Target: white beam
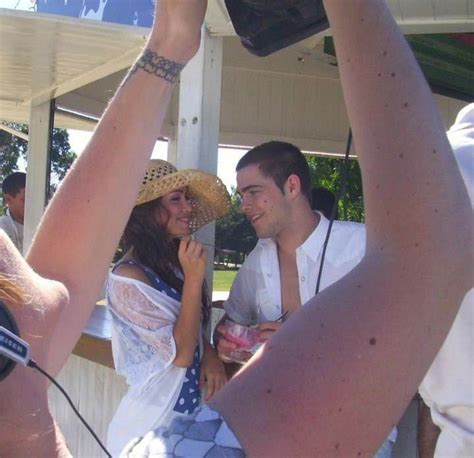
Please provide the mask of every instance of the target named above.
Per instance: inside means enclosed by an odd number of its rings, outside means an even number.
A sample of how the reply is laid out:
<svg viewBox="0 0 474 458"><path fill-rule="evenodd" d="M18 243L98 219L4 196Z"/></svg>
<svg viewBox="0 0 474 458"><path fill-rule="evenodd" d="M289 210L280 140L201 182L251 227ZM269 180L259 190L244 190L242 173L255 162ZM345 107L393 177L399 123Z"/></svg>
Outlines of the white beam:
<svg viewBox="0 0 474 458"><path fill-rule="evenodd" d="M217 173L217 157L220 115L221 82L222 78L222 38L210 37L208 33L204 31L200 50L182 72L180 82L178 134L177 139L178 143L177 164L178 168L200 168L211 173Z"/></svg>
<svg viewBox="0 0 474 458"><path fill-rule="evenodd" d="M51 101L40 105L31 107L30 115L27 172L27 180L25 206L24 243L24 253L26 253L30 245L43 213L46 204L47 182L49 161L50 139L51 105Z"/></svg>
<svg viewBox="0 0 474 458"><path fill-rule="evenodd" d="M2 130L15 136L24 140L28 141L28 134L27 134L16 129L10 127L1 123L0 124L0 130Z"/></svg>
<svg viewBox="0 0 474 458"><path fill-rule="evenodd" d="M181 76L180 85L176 164L178 169L189 168L198 168L213 174L217 173L218 146L219 136L222 69L223 43L222 37L211 37L207 31L203 30L201 47L198 53L185 68ZM212 245L215 238L215 228L213 224L207 226L199 231L199 239ZM208 269L206 277L210 290L212 290L212 270L214 254L214 248L209 248Z"/></svg>
<svg viewBox="0 0 474 458"><path fill-rule="evenodd" d="M92 69L61 83L52 85L41 92L35 94L29 102L33 105L41 104L50 99L55 98L91 83L126 68L130 67L142 50L142 44L139 46L126 50L123 54L112 59L101 65L96 66Z"/></svg>
<svg viewBox="0 0 474 458"><path fill-rule="evenodd" d="M173 138L170 138L168 142L167 157L167 161L171 163L176 166L177 162L177 140Z"/></svg>

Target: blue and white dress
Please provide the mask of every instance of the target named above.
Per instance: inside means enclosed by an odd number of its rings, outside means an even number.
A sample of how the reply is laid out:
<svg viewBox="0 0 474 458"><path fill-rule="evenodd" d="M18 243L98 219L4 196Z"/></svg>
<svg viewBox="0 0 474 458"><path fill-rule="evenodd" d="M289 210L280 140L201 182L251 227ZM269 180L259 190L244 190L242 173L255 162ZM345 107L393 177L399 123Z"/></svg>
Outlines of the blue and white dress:
<svg viewBox="0 0 474 458"><path fill-rule="evenodd" d="M107 303L113 319L112 334L112 347L116 371L125 377L129 388L121 402L109 426L107 437L107 447L113 456L118 456L123 448L132 438L146 434L150 430L169 425L177 416L192 414L201 403L201 393L199 385L199 374L202 351L202 340L197 346L192 365L187 368L176 367L172 363L176 356L176 346L173 335L173 331L181 306L181 294L165 283L146 267L134 261L125 262L137 266L144 272L152 286L137 280L124 277L111 273L107 284Z"/></svg>

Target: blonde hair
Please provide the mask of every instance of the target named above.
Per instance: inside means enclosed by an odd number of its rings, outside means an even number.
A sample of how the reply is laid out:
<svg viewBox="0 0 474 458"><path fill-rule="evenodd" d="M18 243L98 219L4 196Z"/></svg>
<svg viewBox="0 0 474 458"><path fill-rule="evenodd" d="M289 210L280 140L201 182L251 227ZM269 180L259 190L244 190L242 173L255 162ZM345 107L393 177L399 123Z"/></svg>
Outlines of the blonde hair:
<svg viewBox="0 0 474 458"><path fill-rule="evenodd" d="M24 302L24 296L19 287L3 274L0 273L0 301L7 301L11 302L18 303Z"/></svg>

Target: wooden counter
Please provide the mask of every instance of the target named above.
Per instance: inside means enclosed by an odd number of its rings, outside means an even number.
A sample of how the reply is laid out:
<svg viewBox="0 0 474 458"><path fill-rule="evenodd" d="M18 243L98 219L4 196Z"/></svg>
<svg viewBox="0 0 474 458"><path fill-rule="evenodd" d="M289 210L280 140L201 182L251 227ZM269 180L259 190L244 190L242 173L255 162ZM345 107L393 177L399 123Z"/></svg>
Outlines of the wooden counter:
<svg viewBox="0 0 474 458"><path fill-rule="evenodd" d="M113 360L111 344L111 338L112 318L106 306L97 304L93 311L86 327L73 352L74 354L92 362L114 369L114 365Z"/></svg>

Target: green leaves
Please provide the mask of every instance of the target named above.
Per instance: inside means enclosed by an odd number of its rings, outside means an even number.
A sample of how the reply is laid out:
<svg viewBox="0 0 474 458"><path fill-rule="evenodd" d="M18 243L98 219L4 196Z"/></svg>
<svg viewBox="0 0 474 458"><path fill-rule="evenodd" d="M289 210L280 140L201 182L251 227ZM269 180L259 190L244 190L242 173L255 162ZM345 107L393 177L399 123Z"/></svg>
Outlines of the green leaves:
<svg viewBox="0 0 474 458"><path fill-rule="evenodd" d="M53 132L51 154L51 167L50 194L52 195L57 187L58 183L63 179L67 171L76 158L76 154L72 151L69 142L69 135L66 129L54 129ZM0 183L4 177L26 166L28 151L28 142L18 137L4 131L0 129ZM6 123L9 127L22 132L28 134L28 126L24 124L10 123Z"/></svg>
<svg viewBox="0 0 474 458"><path fill-rule="evenodd" d="M345 193L340 200L338 208L340 220L363 222L365 217L363 201L362 182L359 165L356 160L349 160L348 169L348 175ZM334 192L337 196L341 185L343 159L327 158L310 155L305 155L310 168L312 182L314 187L319 186L323 186Z"/></svg>
<svg viewBox="0 0 474 458"><path fill-rule="evenodd" d="M216 223L216 248L232 250L236 251L240 259L238 261L243 262L245 256L249 254L257 242L257 238L253 229L250 223L243 213L239 210L240 199L234 188L231 195L231 210L224 218L220 218Z"/></svg>

